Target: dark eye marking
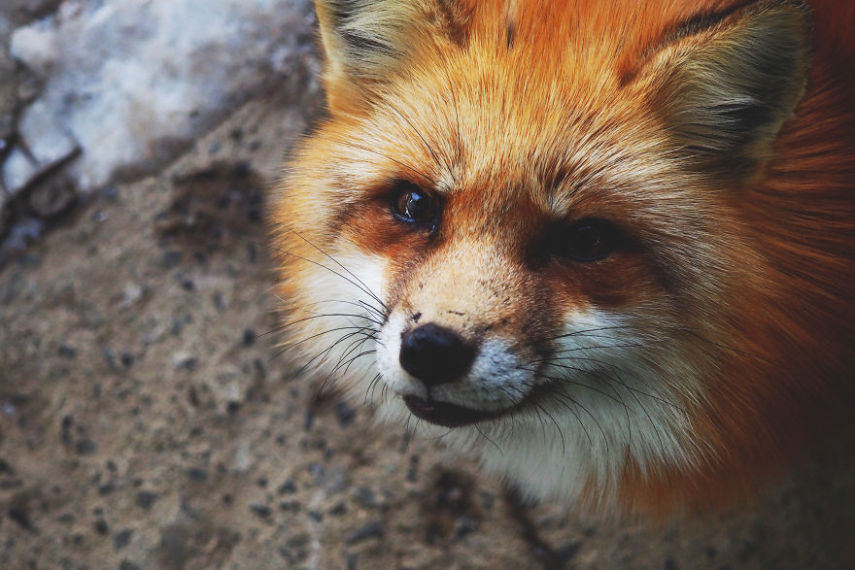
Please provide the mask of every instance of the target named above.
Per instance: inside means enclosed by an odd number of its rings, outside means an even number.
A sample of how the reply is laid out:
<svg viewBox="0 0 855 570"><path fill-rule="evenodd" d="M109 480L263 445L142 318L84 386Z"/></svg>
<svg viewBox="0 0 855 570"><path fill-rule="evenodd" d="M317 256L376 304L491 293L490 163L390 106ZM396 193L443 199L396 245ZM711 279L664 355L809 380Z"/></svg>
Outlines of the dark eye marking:
<svg viewBox="0 0 855 570"><path fill-rule="evenodd" d="M546 241L546 249L550 255L578 262L587 263L599 261L609 257L618 247L621 241L621 233L617 226L607 220L596 218L585 218L572 223L562 222L556 224L550 228Z"/></svg>

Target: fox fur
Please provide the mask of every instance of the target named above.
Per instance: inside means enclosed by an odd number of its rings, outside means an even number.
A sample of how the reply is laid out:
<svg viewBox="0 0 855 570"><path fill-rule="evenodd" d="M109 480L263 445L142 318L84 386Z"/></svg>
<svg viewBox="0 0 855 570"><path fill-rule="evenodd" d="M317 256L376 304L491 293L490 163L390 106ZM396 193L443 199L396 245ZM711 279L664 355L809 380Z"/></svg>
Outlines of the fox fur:
<svg viewBox="0 0 855 570"><path fill-rule="evenodd" d="M479 458L486 469L516 481L532 496L607 509L660 511L720 503L746 492L792 458L833 438L850 424L855 392L855 96L855 3L826 0L316 0L325 60L324 81L330 113L293 153L275 198L273 239L290 348L322 382L328 379L376 409L379 418L422 435L442 435L449 446ZM463 380L427 388L400 366L401 338L428 321L454 331L477 347L477 356ZM548 227L590 218L609 220L626 240L610 256L589 263L559 258L542 248ZM487 420L448 429L414 417L401 399L409 394L492 414ZM422 190L442 212L430 233L394 216L395 187L402 182Z"/></svg>

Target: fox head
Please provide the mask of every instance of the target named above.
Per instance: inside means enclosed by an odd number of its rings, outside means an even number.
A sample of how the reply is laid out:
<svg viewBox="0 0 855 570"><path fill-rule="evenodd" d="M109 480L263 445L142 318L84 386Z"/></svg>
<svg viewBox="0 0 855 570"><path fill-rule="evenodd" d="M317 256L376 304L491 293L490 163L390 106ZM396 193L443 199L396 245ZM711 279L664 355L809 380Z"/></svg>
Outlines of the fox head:
<svg viewBox="0 0 855 570"><path fill-rule="evenodd" d="M376 408L380 417L422 433L443 434L450 445L478 455L487 468L512 477L536 496L635 506L708 499L748 481L795 441L805 398L815 401L852 370L852 245L853 115L835 106L834 90L805 96L813 58L824 57L812 43L812 10L799 0L632 2L628 1L317 0L330 115L295 152L277 196L274 243L282 275L279 291L288 308L289 343L322 381L327 377ZM819 237L811 221L820 218L832 229Z"/></svg>

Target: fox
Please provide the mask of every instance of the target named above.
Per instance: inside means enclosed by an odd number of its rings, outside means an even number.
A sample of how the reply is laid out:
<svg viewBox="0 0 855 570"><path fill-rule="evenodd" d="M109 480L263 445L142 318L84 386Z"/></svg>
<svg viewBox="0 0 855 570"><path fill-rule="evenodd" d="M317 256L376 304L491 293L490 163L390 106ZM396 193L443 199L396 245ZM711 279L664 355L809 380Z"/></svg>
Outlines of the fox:
<svg viewBox="0 0 855 570"><path fill-rule="evenodd" d="M329 382L373 411L378 421L418 436L435 437L499 478L514 482L528 497L612 512L656 512L713 507L746 496L794 461L848 432L855 398L855 104L855 4L824 0L316 0L327 113L292 152L273 195L271 239L287 350L321 383Z"/></svg>

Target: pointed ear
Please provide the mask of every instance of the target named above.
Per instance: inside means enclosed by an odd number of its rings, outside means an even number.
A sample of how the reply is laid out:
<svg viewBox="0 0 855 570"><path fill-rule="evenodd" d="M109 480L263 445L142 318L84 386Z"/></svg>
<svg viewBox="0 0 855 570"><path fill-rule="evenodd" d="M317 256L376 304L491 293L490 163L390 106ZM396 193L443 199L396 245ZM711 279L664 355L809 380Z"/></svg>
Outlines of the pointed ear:
<svg viewBox="0 0 855 570"><path fill-rule="evenodd" d="M324 81L330 107L333 113L360 105L374 87L391 77L407 58L413 56L417 51L435 48L445 42L464 43L471 10L467 0L315 0L325 58Z"/></svg>
<svg viewBox="0 0 855 570"><path fill-rule="evenodd" d="M699 167L739 180L750 177L770 154L772 145L782 125L793 113L804 92L808 73L811 30L809 10L804 3L793 0L762 0L725 15L694 19L682 25L649 60L641 74L648 78L652 104L683 153L697 160Z"/></svg>

